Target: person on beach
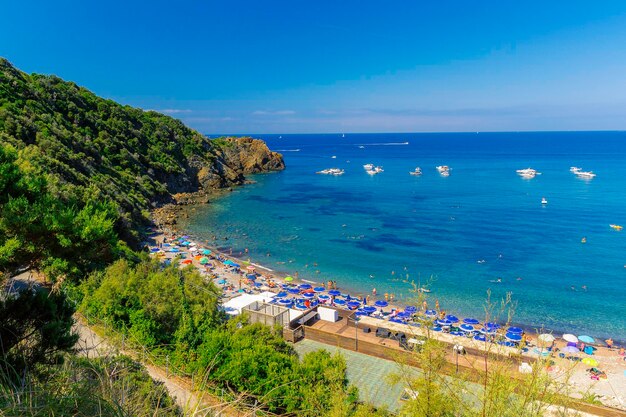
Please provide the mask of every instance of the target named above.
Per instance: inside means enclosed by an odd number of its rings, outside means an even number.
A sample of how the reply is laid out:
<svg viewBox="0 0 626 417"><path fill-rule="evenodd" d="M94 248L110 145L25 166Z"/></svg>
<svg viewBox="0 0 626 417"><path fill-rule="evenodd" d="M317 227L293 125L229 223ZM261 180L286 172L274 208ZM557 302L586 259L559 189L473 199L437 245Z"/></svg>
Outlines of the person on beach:
<svg viewBox="0 0 626 417"><path fill-rule="evenodd" d="M389 301L389 294L387 293L384 294L385 301Z"/></svg>
<svg viewBox="0 0 626 417"><path fill-rule="evenodd" d="M610 339L605 340L605 342L609 350L612 350L613 346L613 342L612 338L608 338Z"/></svg>
<svg viewBox="0 0 626 417"><path fill-rule="evenodd" d="M423 311L425 311L429 308L428 307L427 301L424 300L422 304Z"/></svg>
<svg viewBox="0 0 626 417"><path fill-rule="evenodd" d="M438 299L436 299L435 306L435 310L438 311L440 310L440 304Z"/></svg>
<svg viewBox="0 0 626 417"><path fill-rule="evenodd" d="M372 295L375 297L377 293L377 292L376 288L373 288L372 291Z"/></svg>
<svg viewBox="0 0 626 417"><path fill-rule="evenodd" d="M392 293L389 298L390 302L393 302L394 298L394 294Z"/></svg>

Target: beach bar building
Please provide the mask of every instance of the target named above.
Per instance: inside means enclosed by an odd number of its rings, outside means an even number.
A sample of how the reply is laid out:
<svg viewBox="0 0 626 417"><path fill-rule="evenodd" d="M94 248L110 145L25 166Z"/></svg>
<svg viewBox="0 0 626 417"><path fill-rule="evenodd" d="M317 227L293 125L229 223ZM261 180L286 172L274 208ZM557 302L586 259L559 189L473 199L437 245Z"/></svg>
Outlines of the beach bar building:
<svg viewBox="0 0 626 417"><path fill-rule="evenodd" d="M290 312L288 308L272 304L264 303L265 302L256 301L242 308L242 312L248 316L251 324L256 323L261 323L272 327L278 325L282 327L290 325Z"/></svg>

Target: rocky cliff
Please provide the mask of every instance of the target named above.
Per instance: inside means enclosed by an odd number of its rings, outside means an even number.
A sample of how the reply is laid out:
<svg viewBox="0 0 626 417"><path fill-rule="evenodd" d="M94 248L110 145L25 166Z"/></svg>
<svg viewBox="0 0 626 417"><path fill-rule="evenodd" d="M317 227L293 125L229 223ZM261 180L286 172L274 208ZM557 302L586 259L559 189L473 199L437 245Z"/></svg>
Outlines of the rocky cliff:
<svg viewBox="0 0 626 417"><path fill-rule="evenodd" d="M266 144L261 140L248 137L228 137L219 140L220 146L215 150L216 158L211 165L201 164L197 176L202 189L207 190L242 184L245 180L245 175L266 172L282 170L286 167L281 154L270 151Z"/></svg>

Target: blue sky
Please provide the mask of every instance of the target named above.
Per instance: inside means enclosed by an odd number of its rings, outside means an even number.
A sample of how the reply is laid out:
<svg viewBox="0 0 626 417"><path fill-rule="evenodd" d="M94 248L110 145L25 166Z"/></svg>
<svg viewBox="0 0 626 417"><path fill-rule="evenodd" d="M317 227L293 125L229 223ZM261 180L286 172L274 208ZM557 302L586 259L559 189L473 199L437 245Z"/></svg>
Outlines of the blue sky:
<svg viewBox="0 0 626 417"><path fill-rule="evenodd" d="M545 130L626 130L626 1L446 1L440 2L343 0L327 1L117 1L56 1L5 2L0 18L0 54L26 72L52 73L84 86L98 94L131 105L167 113L206 133L373 132Z"/></svg>

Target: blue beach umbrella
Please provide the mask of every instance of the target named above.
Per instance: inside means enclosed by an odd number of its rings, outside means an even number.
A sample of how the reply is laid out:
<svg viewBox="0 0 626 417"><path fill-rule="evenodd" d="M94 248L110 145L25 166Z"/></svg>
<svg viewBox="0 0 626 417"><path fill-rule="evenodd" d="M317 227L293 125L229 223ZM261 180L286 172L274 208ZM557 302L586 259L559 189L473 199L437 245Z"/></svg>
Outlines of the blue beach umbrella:
<svg viewBox="0 0 626 417"><path fill-rule="evenodd" d="M495 334L496 332L496 330L491 328L486 328L484 327L480 329L479 328L479 332L483 334Z"/></svg>
<svg viewBox="0 0 626 417"><path fill-rule="evenodd" d="M449 333L452 335L455 336L464 336L464 333L459 331L453 331Z"/></svg>
<svg viewBox="0 0 626 417"><path fill-rule="evenodd" d="M316 293L323 292L325 291L325 288L323 287L315 287L314 290Z"/></svg>
<svg viewBox="0 0 626 417"><path fill-rule="evenodd" d="M330 296L323 294L322 294L317 297L321 300L329 300L330 298Z"/></svg>
<svg viewBox="0 0 626 417"><path fill-rule="evenodd" d="M417 307L415 306L409 305L411 306L406 306L405 309L406 312L414 313L417 312Z"/></svg>
<svg viewBox="0 0 626 417"><path fill-rule="evenodd" d="M351 301L347 303L348 306L352 308L356 308L360 307L361 304L357 301Z"/></svg>
<svg viewBox="0 0 626 417"><path fill-rule="evenodd" d="M523 329L522 329L519 327L509 327L507 330L508 333L512 333L519 334L523 333Z"/></svg>
<svg viewBox="0 0 626 417"><path fill-rule="evenodd" d="M203 255L209 255L213 252L211 250L207 249L203 249L202 252Z"/></svg>
<svg viewBox="0 0 626 417"><path fill-rule="evenodd" d="M381 308L387 307L389 303L383 300L379 300L375 302L375 306Z"/></svg>
<svg viewBox="0 0 626 417"><path fill-rule="evenodd" d="M219 284L223 285L227 283L227 280L226 279L222 279L218 281L218 285Z"/></svg>
<svg viewBox="0 0 626 417"><path fill-rule="evenodd" d="M515 342L519 342L523 339L522 338L521 334L508 332L508 333L505 334L505 338L510 341Z"/></svg>
<svg viewBox="0 0 626 417"><path fill-rule="evenodd" d="M463 321L463 323L471 325L475 325L479 324L479 320L472 318L464 318Z"/></svg>
<svg viewBox="0 0 626 417"><path fill-rule="evenodd" d="M442 330L442 328L437 326L434 327L430 329L436 332L441 332Z"/></svg>
<svg viewBox="0 0 626 417"><path fill-rule="evenodd" d="M455 323L459 322L459 318L453 315L448 315L447 314L446 319L453 323Z"/></svg>
<svg viewBox="0 0 626 417"><path fill-rule="evenodd" d="M287 292L283 291L279 292L276 296L278 298L282 298L287 296L288 294Z"/></svg>
<svg viewBox="0 0 626 417"><path fill-rule="evenodd" d="M320 303L316 300L311 300L310 302L310 306L313 307L317 306Z"/></svg>
<svg viewBox="0 0 626 417"><path fill-rule="evenodd" d="M334 300L334 303L338 305L346 305L346 301L343 299L339 299L339 298Z"/></svg>
<svg viewBox="0 0 626 417"><path fill-rule="evenodd" d="M489 329L497 330L498 329L501 327L500 325L494 322L487 322L489 323L485 323L485 327Z"/></svg>
<svg viewBox="0 0 626 417"><path fill-rule="evenodd" d="M329 295L334 296L340 296L341 294L342 293L338 290L329 290L328 293Z"/></svg>
<svg viewBox="0 0 626 417"><path fill-rule="evenodd" d="M437 314L437 312L435 310L431 309L427 310L426 310L424 314L427 316L432 317L436 316Z"/></svg>
<svg viewBox="0 0 626 417"><path fill-rule="evenodd" d="M309 284L301 284L297 287L301 290L307 290L312 288L313 287Z"/></svg>
<svg viewBox="0 0 626 417"><path fill-rule="evenodd" d="M181 251L178 248L174 247L170 249L170 252L177 253Z"/></svg>
<svg viewBox="0 0 626 417"><path fill-rule="evenodd" d="M378 310L375 307L371 306L365 306L364 308L363 306L363 311L368 314L370 314L375 312Z"/></svg>
<svg viewBox="0 0 626 417"><path fill-rule="evenodd" d="M510 341L502 341L498 342L498 344L503 346L510 347L516 347L516 344Z"/></svg>
<svg viewBox="0 0 626 417"><path fill-rule="evenodd" d="M285 306L291 305L293 301L290 299L280 299L279 301L278 299L278 303Z"/></svg>
<svg viewBox="0 0 626 417"><path fill-rule="evenodd" d="M585 335L580 335L582 336L578 336L578 340L584 343L590 344L595 343L595 339L589 336Z"/></svg>
<svg viewBox="0 0 626 417"><path fill-rule="evenodd" d="M310 299L314 297L316 295L313 293L304 293L303 296L304 297L308 299Z"/></svg>
<svg viewBox="0 0 626 417"><path fill-rule="evenodd" d="M369 314L364 311L356 311L355 314L357 316L366 316Z"/></svg>
<svg viewBox="0 0 626 417"><path fill-rule="evenodd" d="M398 318L394 318L396 317L389 319L390 322L399 323L404 323L404 321Z"/></svg>
<svg viewBox="0 0 626 417"><path fill-rule="evenodd" d="M288 291L289 293L294 294L299 294L300 292L301 291L297 288L289 288Z"/></svg>
<svg viewBox="0 0 626 417"><path fill-rule="evenodd" d="M451 326L453 324L450 320L444 319L440 319L436 321L437 324L441 326Z"/></svg>
<svg viewBox="0 0 626 417"><path fill-rule="evenodd" d="M262 286L263 284L257 282L253 284L255 285L253 286L257 287L257 288Z"/></svg>
<svg viewBox="0 0 626 417"><path fill-rule="evenodd" d="M153 252L158 252L160 249L157 247L153 248L151 248L150 251Z"/></svg>
<svg viewBox="0 0 626 417"><path fill-rule="evenodd" d="M473 339L478 341L482 341L482 342L486 341L486 339L484 335L475 335Z"/></svg>
<svg viewBox="0 0 626 417"><path fill-rule="evenodd" d="M186 235L183 236L179 239L181 239L185 240L190 238L190 236Z"/></svg>
<svg viewBox="0 0 626 417"><path fill-rule="evenodd" d="M402 318L407 318L411 317L412 314L409 312L405 311L397 314L397 317Z"/></svg>
<svg viewBox="0 0 626 417"><path fill-rule="evenodd" d="M251 280L256 280L257 276L253 274L247 274L246 277Z"/></svg>
<svg viewBox="0 0 626 417"><path fill-rule="evenodd" d="M469 332L474 331L474 326L467 324L462 324L461 326L460 324L460 329L464 331Z"/></svg>

